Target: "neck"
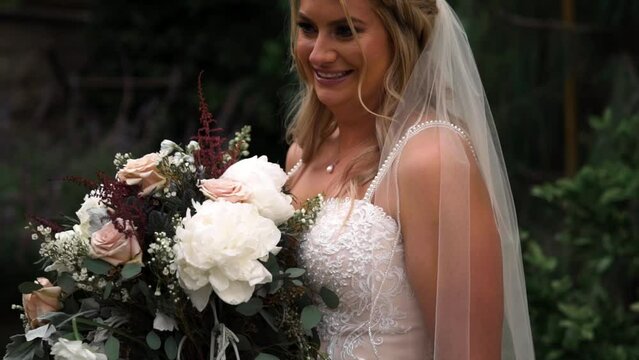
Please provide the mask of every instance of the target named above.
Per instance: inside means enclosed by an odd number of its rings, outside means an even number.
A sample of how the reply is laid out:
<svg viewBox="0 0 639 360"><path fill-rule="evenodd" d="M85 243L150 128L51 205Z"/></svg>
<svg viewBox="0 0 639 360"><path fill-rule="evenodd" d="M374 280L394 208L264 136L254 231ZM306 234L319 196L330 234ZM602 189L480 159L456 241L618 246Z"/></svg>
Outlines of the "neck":
<svg viewBox="0 0 639 360"><path fill-rule="evenodd" d="M344 153L354 148L375 143L376 139L375 130L376 129L374 116L361 107L356 110L352 109L344 111L333 111L333 115L338 127L338 131L336 135L337 145L340 153Z"/></svg>

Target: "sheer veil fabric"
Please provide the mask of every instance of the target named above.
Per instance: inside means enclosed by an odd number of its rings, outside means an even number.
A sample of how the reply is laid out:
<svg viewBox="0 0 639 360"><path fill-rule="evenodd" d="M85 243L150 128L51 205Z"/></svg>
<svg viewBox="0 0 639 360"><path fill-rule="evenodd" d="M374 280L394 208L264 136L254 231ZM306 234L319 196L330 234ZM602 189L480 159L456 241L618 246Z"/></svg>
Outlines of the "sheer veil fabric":
<svg viewBox="0 0 639 360"><path fill-rule="evenodd" d="M400 227L402 219L416 214L400 214L400 200L402 191L401 164L420 152L436 148L437 159L428 158L430 173L422 175L434 177L433 188L426 191L425 198L434 204L435 213L422 213L424 238L430 233L435 239L437 274L433 295L434 310L429 330L436 360L471 359L471 293L478 290L472 284L481 284L484 266L489 266L491 254L493 259L501 257L502 289L490 289L498 292L503 291L502 359L534 359L534 353L528 311L519 235L514 205L501 149L491 113L472 52L460 21L445 0L437 0L438 12L429 41L417 62L399 105L394 114L380 153L380 172L374 181L373 203L391 210ZM478 236L475 230L486 222L491 223L499 236ZM373 303L369 325L369 341L375 346L375 335L370 326L374 321L375 303ZM474 204L484 198L488 206L478 210ZM373 290L372 299L378 298L381 287ZM486 212L492 205L492 214ZM384 162L389 157L394 161Z"/></svg>

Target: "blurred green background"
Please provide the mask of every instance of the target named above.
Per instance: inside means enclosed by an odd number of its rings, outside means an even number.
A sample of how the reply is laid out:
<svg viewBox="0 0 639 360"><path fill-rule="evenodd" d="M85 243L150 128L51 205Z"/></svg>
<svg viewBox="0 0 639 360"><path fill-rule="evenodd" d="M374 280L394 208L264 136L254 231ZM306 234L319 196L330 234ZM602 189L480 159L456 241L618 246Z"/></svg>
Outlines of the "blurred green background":
<svg viewBox="0 0 639 360"><path fill-rule="evenodd" d="M283 163L286 146L283 136L286 105L295 87L295 78L289 73L287 0L184 0L180 1L0 0L0 266L0 345L3 349L9 335L22 331L18 313L9 306L20 301L17 284L41 274L36 264L38 246L23 229L30 214L54 218L77 211L85 190L61 180L66 175L94 176L96 171L113 172L112 157L118 151L141 155L156 150L164 137L186 143L197 127L197 73L204 70L204 91L218 124L229 133L248 123L253 126L252 152ZM639 0L449 0L466 26L497 124L518 209L534 339L538 359L639 359L639 40Z"/></svg>

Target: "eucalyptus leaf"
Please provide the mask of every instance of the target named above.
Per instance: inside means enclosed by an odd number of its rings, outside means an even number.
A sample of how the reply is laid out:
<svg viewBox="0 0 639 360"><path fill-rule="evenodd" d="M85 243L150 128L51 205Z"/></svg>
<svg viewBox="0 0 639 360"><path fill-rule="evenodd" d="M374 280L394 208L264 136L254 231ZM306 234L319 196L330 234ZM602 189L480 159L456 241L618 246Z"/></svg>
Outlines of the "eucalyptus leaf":
<svg viewBox="0 0 639 360"><path fill-rule="evenodd" d="M89 258L88 257L84 259L83 266L87 268L90 271L95 274L102 275L106 275L110 272L113 267L108 263L102 260Z"/></svg>
<svg viewBox="0 0 639 360"><path fill-rule="evenodd" d="M173 360L177 358L177 356L178 348L176 339L172 336L170 336L165 340L164 345L164 350L166 355L169 360Z"/></svg>
<svg viewBox="0 0 639 360"><path fill-rule="evenodd" d="M321 319L322 315L321 311L317 307L313 305L309 305L304 307L302 311L301 316L302 327L307 330L309 330L318 325Z"/></svg>
<svg viewBox="0 0 639 360"><path fill-rule="evenodd" d="M80 311L81 313L95 311L99 311L100 309L100 304L93 298L87 298L80 300L81 302Z"/></svg>
<svg viewBox="0 0 639 360"><path fill-rule="evenodd" d="M43 286L37 283L33 282L22 282L18 287L21 294L29 294L42 288Z"/></svg>
<svg viewBox="0 0 639 360"><path fill-rule="evenodd" d="M162 342L160 338L154 331L150 331L147 335L146 338L146 342L149 347L153 350L158 350L161 346Z"/></svg>
<svg viewBox="0 0 639 360"><path fill-rule="evenodd" d="M128 264L127 264L122 268L121 272L121 276L123 280L127 280L132 278L136 276L141 273L142 267L140 264L132 263Z"/></svg>
<svg viewBox="0 0 639 360"><path fill-rule="evenodd" d="M108 360L118 360L119 356L120 348L120 342L116 337L112 336L111 335L105 343L105 352L107 356Z"/></svg>
<svg viewBox="0 0 639 360"><path fill-rule="evenodd" d="M107 282L107 283L105 286L103 294L103 299L105 299L105 300L109 298L113 288L113 283L111 282Z"/></svg>
<svg viewBox="0 0 639 360"><path fill-rule="evenodd" d="M279 274L280 272L280 268L276 258L274 255L269 255L269 257L265 263L263 264L266 268L272 275L275 279Z"/></svg>
<svg viewBox="0 0 639 360"><path fill-rule="evenodd" d="M10 337L11 342L7 345L5 354L2 360L30 360L34 359L35 353L37 348L41 345L41 341L38 339L31 341L27 342L25 336L21 334Z"/></svg>
<svg viewBox="0 0 639 360"><path fill-rule="evenodd" d="M304 269L298 268L288 268L287 270L286 268L285 274L287 274L289 278L296 278L301 276L306 272Z"/></svg>
<svg viewBox="0 0 639 360"><path fill-rule="evenodd" d="M75 284L75 280L73 279L71 274L65 272L60 274L57 279L57 285L61 287L63 291L67 294L70 294L74 292L76 287Z"/></svg>
<svg viewBox="0 0 639 360"><path fill-rule="evenodd" d="M283 281L281 280L275 280L269 284L270 290L269 288L269 293L271 294L275 294L282 286L283 285Z"/></svg>
<svg viewBox="0 0 639 360"><path fill-rule="evenodd" d="M247 316L252 316L258 313L263 307L263 302L261 299L257 298L251 298L250 300L244 303L240 304L236 307L236 311L237 311L241 314Z"/></svg>
<svg viewBox="0 0 639 360"><path fill-rule="evenodd" d="M336 309L339 305L339 298L334 292L329 289L323 286L320 290L320 296L328 308L332 309Z"/></svg>
<svg viewBox="0 0 639 360"><path fill-rule="evenodd" d="M279 358L273 355L272 355L265 353L261 353L254 359L257 360L279 360Z"/></svg>
<svg viewBox="0 0 639 360"><path fill-rule="evenodd" d="M303 285L302 281L301 281L297 279L293 279L291 282L295 285L297 286L301 286L299 287L303 286Z"/></svg>

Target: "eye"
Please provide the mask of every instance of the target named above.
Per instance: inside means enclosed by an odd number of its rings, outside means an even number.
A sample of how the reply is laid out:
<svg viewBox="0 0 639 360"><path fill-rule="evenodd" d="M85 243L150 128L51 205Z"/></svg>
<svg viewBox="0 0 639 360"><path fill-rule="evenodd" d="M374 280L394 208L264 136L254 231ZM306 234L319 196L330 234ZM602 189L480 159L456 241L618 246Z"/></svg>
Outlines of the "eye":
<svg viewBox="0 0 639 360"><path fill-rule="evenodd" d="M346 24L347 25L340 25L335 28L335 35L339 38L345 39L349 39L353 37L353 32L352 32L350 27ZM359 32L357 29L355 30Z"/></svg>
<svg viewBox="0 0 639 360"><path fill-rule="evenodd" d="M315 29L313 25L307 22L305 22L301 21L297 23L298 28L299 28L304 34L309 35L313 34L315 31Z"/></svg>

